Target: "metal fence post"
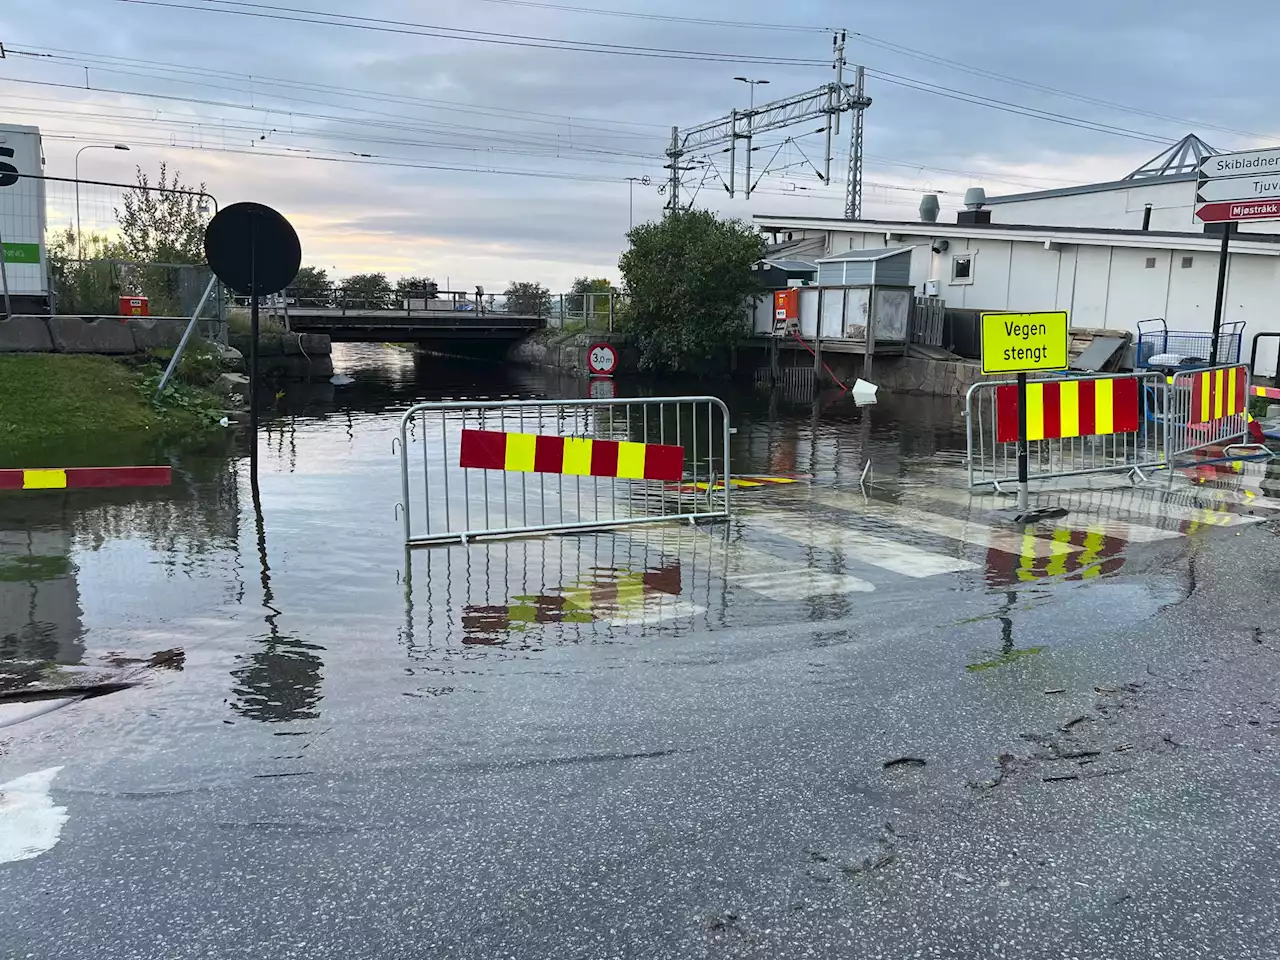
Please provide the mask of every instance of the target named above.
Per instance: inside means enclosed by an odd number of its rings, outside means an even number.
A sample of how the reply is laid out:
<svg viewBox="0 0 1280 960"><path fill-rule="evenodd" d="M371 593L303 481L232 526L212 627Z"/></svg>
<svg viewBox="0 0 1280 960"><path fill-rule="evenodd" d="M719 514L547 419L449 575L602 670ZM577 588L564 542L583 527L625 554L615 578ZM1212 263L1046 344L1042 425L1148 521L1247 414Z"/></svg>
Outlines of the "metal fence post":
<svg viewBox="0 0 1280 960"><path fill-rule="evenodd" d="M7 263L3 243L3 237L0 235L0 280L3 286L3 294L5 314L6 319L12 315L12 309L9 285L7 274Z"/></svg>

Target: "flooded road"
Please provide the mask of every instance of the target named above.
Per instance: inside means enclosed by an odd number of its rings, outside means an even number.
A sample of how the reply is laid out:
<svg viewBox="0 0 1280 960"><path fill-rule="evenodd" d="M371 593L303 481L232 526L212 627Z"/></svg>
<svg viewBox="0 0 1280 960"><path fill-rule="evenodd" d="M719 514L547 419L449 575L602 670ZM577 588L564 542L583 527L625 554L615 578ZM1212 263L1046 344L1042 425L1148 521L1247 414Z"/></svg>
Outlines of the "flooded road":
<svg viewBox="0 0 1280 960"><path fill-rule="evenodd" d="M337 348L334 365L354 382L279 397L261 437L260 513L250 496L243 450L180 459L171 489L23 494L0 498L0 668L12 687L54 669L112 673L138 685L64 706L0 705L0 734L0 795L30 800L44 849L0 866L0 956L329 957L1043 956L1046 942L1098 957L1178 940L1185 956L1254 956L1277 913L1240 914L1240 904L1274 903L1274 825L1234 848L1235 889L1204 884L1224 860L1218 844L1277 804L1251 762L1274 762L1280 718L1270 706L1269 602L1246 585L1276 567L1266 466L1135 489L1122 479L1060 485L1042 495L1072 508L1066 518L1017 531L991 515L1006 500L964 489L964 424L950 401L893 397L874 407L748 391L730 394L734 472L796 479L739 490L730 524L678 525L404 551L399 519L398 417L418 399L585 396L584 382L367 346ZM1228 758L1189 747L1208 715L1239 719ZM48 785L13 789L13 782L57 768Z"/></svg>

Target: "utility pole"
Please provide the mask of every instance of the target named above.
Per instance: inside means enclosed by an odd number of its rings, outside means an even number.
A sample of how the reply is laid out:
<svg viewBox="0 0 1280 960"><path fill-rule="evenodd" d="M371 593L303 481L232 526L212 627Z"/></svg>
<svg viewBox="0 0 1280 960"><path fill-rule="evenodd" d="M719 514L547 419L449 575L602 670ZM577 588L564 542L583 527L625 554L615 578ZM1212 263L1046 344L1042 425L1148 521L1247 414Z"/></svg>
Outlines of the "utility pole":
<svg viewBox="0 0 1280 960"><path fill-rule="evenodd" d="M669 213L673 214L679 210L680 162L682 154L678 126L672 125L671 144L667 154L670 162L667 168L670 172L668 190L670 194L666 208Z"/></svg>
<svg viewBox="0 0 1280 960"><path fill-rule="evenodd" d="M853 112L848 175L846 189L845 220L860 220L862 215L862 184L863 162L864 109L860 107ZM865 68L859 64L855 71L855 80L853 98L856 103L865 104L866 100L864 93L865 77Z"/></svg>

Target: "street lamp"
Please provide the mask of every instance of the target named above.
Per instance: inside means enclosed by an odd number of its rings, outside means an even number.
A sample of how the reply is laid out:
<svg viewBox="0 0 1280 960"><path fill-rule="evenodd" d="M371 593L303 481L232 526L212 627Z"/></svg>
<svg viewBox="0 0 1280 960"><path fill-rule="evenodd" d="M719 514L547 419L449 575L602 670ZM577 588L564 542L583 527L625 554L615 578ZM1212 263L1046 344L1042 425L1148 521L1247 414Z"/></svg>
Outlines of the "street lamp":
<svg viewBox="0 0 1280 960"><path fill-rule="evenodd" d="M82 236L80 210L80 182L78 168L80 156L84 151L91 149L111 149L121 151L130 151L130 146L123 144L90 144L79 149L75 155L74 168L74 173L76 185L75 194L76 214L77 258L83 260Z"/></svg>
<svg viewBox="0 0 1280 960"><path fill-rule="evenodd" d="M750 109L754 110L754 88L758 85L767 85L771 81L764 79L752 80L741 76L733 77L734 80L746 83L750 86Z"/></svg>

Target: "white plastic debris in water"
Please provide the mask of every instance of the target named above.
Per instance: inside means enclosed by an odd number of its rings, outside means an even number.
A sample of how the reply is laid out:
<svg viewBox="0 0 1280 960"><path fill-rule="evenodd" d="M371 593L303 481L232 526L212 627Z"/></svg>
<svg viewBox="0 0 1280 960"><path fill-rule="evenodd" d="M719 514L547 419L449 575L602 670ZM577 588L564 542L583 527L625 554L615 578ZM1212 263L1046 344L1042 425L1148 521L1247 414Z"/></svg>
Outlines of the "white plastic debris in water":
<svg viewBox="0 0 1280 960"><path fill-rule="evenodd" d="M230 422L228 417L224 416L219 421L219 425L222 427L228 427Z"/></svg>
<svg viewBox="0 0 1280 960"><path fill-rule="evenodd" d="M52 781L63 767L57 766L26 775L0 785L0 864L34 858L49 850L58 842L62 828L68 820L67 808L54 805L50 792Z"/></svg>
<svg viewBox="0 0 1280 960"><path fill-rule="evenodd" d="M338 385L346 385L354 382L354 378L344 374L334 374L330 379L331 384Z"/></svg>
<svg viewBox="0 0 1280 960"><path fill-rule="evenodd" d="M855 381L851 393L856 403L860 405L865 404L877 403L877 394L878 386L860 378Z"/></svg>

